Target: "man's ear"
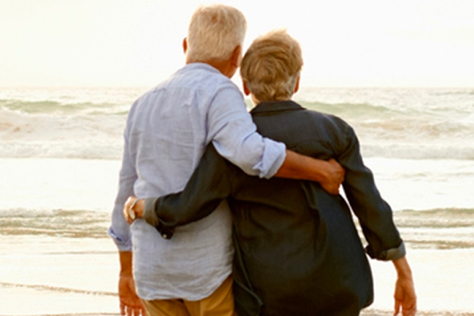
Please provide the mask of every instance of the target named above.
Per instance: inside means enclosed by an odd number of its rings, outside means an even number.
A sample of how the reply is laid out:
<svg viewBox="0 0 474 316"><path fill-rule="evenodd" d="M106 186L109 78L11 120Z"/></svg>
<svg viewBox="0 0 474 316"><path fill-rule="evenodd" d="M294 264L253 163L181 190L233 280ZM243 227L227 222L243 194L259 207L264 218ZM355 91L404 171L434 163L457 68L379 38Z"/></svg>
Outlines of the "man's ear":
<svg viewBox="0 0 474 316"><path fill-rule="evenodd" d="M243 89L246 96L250 95L250 91L248 87L247 86L246 82L243 80L242 81L243 85Z"/></svg>
<svg viewBox="0 0 474 316"><path fill-rule="evenodd" d="M237 68L240 66L241 56L242 52L242 48L239 44L234 50L231 57L231 61L230 59L232 66L233 66Z"/></svg>
<svg viewBox="0 0 474 316"><path fill-rule="evenodd" d="M187 38L184 38L182 44L184 54L186 54L188 46L187 43Z"/></svg>

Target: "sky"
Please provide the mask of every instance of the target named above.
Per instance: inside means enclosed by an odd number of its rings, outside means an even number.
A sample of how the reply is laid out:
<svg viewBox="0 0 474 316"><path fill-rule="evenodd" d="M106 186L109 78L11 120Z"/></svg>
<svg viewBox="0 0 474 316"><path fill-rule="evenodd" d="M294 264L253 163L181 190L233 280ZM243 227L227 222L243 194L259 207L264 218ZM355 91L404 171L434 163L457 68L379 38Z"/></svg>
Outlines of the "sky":
<svg viewBox="0 0 474 316"><path fill-rule="evenodd" d="M333 0L301 0L281 1L223 0L222 3L234 6L242 11L247 18L248 28L244 49L258 36L278 28L284 28L302 45L304 61L301 85L306 86L340 87L474 87L474 0ZM0 87L23 86L111 86L152 87L184 65L184 56L181 45L192 13L199 5L215 3L191 0L0 0Z"/></svg>

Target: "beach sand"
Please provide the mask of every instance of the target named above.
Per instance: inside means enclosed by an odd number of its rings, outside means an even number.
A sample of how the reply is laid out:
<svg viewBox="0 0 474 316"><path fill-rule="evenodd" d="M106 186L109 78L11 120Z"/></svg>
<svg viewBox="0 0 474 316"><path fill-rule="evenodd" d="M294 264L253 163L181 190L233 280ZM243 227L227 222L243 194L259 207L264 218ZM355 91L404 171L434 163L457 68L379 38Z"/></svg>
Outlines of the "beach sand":
<svg viewBox="0 0 474 316"><path fill-rule="evenodd" d="M56 316L77 315L118 315L118 301L116 288L118 272L118 257L115 246L109 238L59 238L50 236L8 236L0 235L0 244L2 248L0 259L0 295L1 299L0 316L52 315ZM427 316L456 315L474 315L474 303L472 303L474 278L471 267L474 260L474 250L432 250L408 249L409 259L414 273L419 301L419 315ZM391 263L371 261L375 280L375 300L372 306L362 312L362 316L392 315L394 274L394 270Z"/></svg>
<svg viewBox="0 0 474 316"><path fill-rule="evenodd" d="M474 314L474 313L465 312L460 312L440 311L420 311L415 315L420 316L473 316ZM364 311L359 315L362 316L393 316L393 311L369 309Z"/></svg>
<svg viewBox="0 0 474 316"><path fill-rule="evenodd" d="M117 252L111 240L104 238L100 239L76 238L63 238L60 245L56 237L40 236L0 236L0 242L3 246L0 257L0 315L117 315L119 310L116 286L117 282L118 268ZM8 250L8 245L16 245Z"/></svg>
<svg viewBox="0 0 474 316"><path fill-rule="evenodd" d="M117 250L112 240L107 236L106 231L110 223L110 205L116 193L116 183L119 161L102 161L54 159L0 159L0 191L2 195L2 209L0 213L0 316L80 316L119 315L117 284L119 271ZM399 221L402 235L407 242L408 258L413 270L418 298L418 315L449 316L474 316L474 275L472 265L474 259L472 211L463 212L452 209L441 212L430 212L416 217L411 212L394 213L395 219ZM392 315L395 271L391 263L370 260L374 275L375 301L370 307L362 312L361 316ZM388 183L391 178L381 177L381 183ZM472 195L466 194L466 200L472 199ZM412 204L406 196L406 204ZM468 182L463 182L469 188Z"/></svg>

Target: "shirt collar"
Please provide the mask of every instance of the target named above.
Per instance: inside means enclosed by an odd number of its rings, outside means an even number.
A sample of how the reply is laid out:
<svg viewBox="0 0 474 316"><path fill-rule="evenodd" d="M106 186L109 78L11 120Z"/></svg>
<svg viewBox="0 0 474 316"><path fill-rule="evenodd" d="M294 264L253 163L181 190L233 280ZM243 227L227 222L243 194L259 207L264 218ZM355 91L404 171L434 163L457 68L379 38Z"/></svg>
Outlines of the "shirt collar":
<svg viewBox="0 0 474 316"><path fill-rule="evenodd" d="M270 112L289 111L302 110L305 108L291 100L286 100L284 101L268 101L259 103L256 107L251 110L251 113L254 114Z"/></svg>
<svg viewBox="0 0 474 316"><path fill-rule="evenodd" d="M208 64L200 62L195 62L187 64L182 68L181 67L181 71L186 71L190 70L199 69L210 71L221 74L221 72L212 66Z"/></svg>

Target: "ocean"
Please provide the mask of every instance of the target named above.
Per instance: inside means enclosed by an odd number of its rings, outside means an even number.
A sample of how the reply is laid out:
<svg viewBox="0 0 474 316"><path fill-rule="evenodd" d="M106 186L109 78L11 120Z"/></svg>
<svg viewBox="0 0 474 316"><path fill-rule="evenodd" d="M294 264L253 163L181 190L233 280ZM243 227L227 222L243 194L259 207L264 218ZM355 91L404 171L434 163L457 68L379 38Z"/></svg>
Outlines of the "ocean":
<svg viewBox="0 0 474 316"><path fill-rule="evenodd" d="M117 292L118 258L116 247L106 233L116 192L122 147L122 135L128 110L135 99L149 88L20 88L0 88L0 315L119 315ZM307 108L339 116L353 126L359 138L364 162L374 172L376 183L382 195L394 210L394 218L406 243L416 283L420 315L474 315L474 268L474 126L474 88L330 88L304 87L293 98ZM375 282L375 302L362 315L390 315L393 303L394 270L391 263L371 261Z"/></svg>

